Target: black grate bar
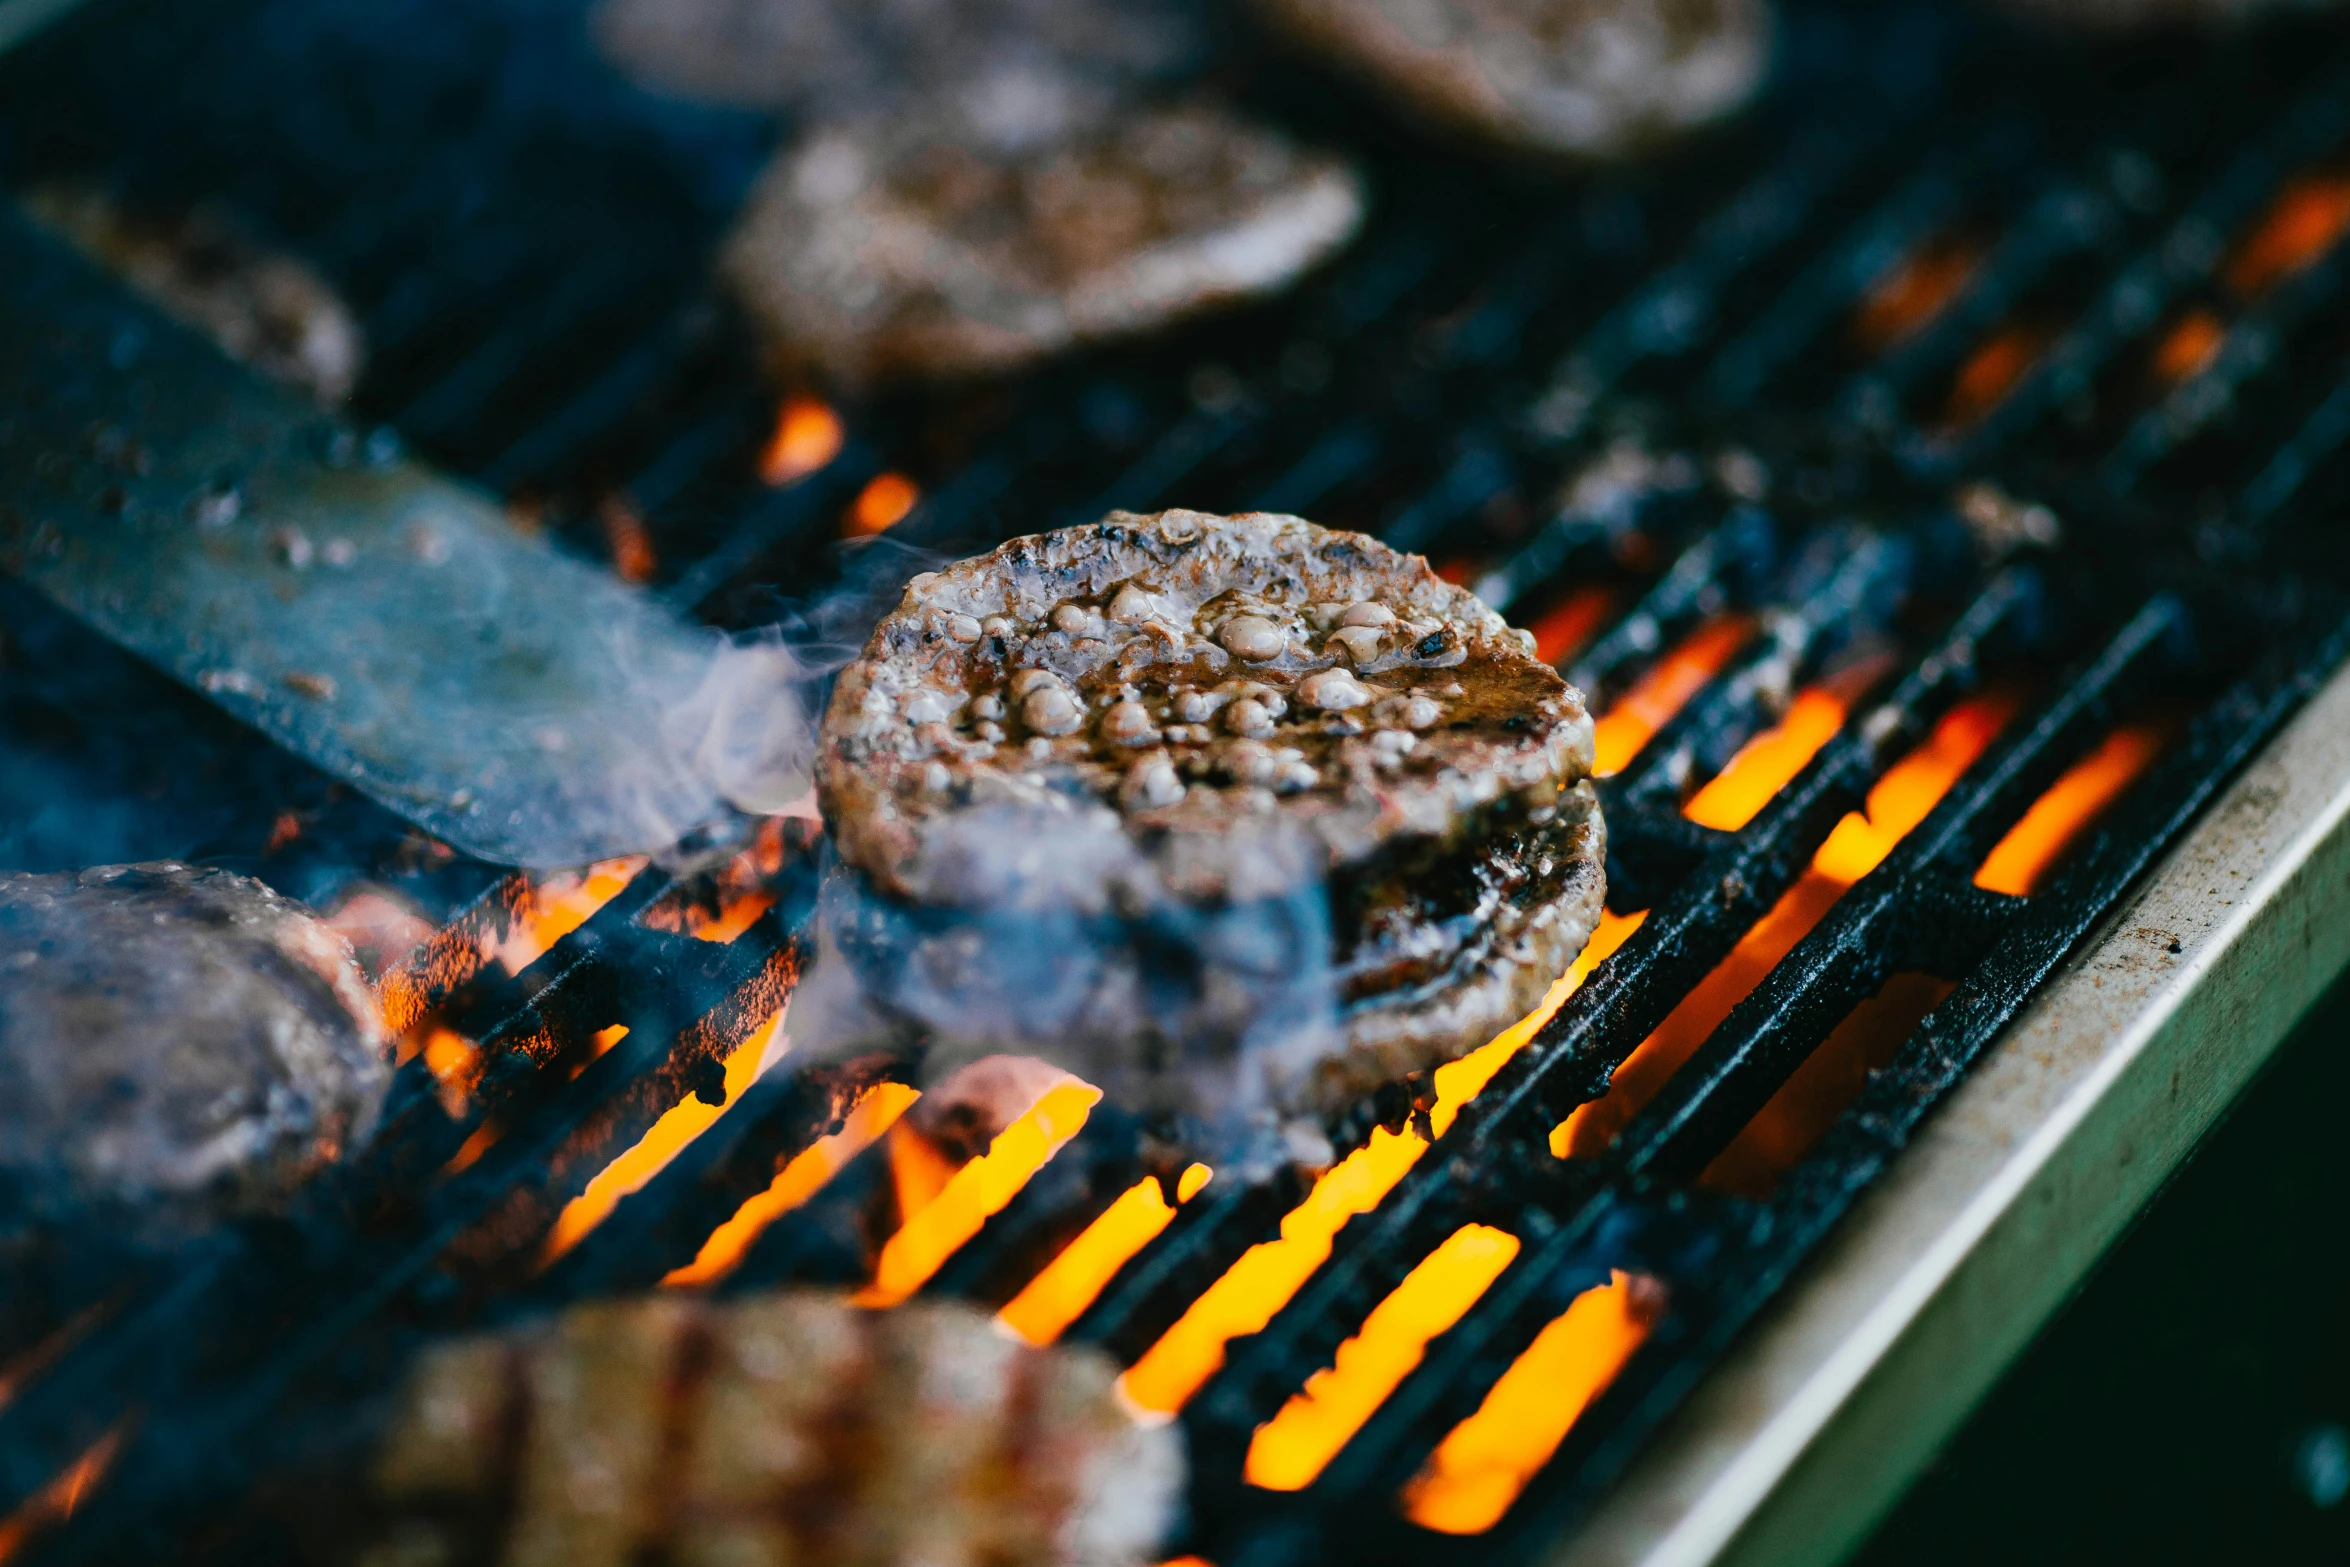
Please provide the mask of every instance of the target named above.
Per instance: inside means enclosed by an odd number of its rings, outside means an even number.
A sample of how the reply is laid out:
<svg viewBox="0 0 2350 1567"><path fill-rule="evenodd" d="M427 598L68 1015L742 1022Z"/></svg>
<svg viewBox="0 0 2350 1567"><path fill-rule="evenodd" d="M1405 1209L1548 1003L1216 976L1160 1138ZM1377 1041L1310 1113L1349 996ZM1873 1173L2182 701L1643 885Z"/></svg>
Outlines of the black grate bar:
<svg viewBox="0 0 2350 1567"><path fill-rule="evenodd" d="M2155 324L2172 302L2211 277L2224 259L2229 241L2259 210L2286 177L2350 135L2350 73L2336 72L2300 96L2268 132L2240 153L2149 250L2121 269L2091 306L1990 413L1939 457L1946 466L1961 467L2012 445L2059 404L2085 390L2119 349Z"/></svg>
<svg viewBox="0 0 2350 1567"><path fill-rule="evenodd" d="M1988 939L1956 940L1949 921L1935 920L1921 882L1936 875L1961 879L1970 873L1980 827L1989 819L2013 820L2068 759L2085 749L2108 719L2123 683L2143 675L2183 628L2184 607L2165 596L2148 604L2021 738L1979 763L1880 866L1839 898L1837 905L1724 1021L1620 1136L1606 1161L1626 1174L1690 1182L1851 1009L1900 968L1921 965L1946 976L1989 945Z"/></svg>

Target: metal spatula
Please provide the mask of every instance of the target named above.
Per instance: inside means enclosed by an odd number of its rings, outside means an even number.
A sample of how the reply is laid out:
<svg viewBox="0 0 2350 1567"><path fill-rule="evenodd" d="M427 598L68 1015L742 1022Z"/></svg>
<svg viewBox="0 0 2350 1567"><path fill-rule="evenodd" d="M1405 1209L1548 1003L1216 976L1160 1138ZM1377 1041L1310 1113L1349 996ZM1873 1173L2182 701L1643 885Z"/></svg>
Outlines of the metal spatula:
<svg viewBox="0 0 2350 1567"><path fill-rule="evenodd" d="M0 566L287 747L469 853L507 864L559 865L663 846L730 807L779 805L797 783L805 739L781 651L745 650L682 620L607 574L514 530L488 497L395 455L375 461L350 429L224 358L209 342L144 306L93 265L11 214L0 220Z"/></svg>

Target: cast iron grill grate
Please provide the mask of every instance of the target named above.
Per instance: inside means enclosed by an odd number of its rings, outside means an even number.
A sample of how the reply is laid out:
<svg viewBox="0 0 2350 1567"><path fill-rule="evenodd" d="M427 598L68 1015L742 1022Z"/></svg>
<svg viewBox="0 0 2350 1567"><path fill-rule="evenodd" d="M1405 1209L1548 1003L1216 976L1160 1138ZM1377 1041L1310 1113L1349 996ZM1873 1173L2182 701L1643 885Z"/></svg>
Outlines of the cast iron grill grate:
<svg viewBox="0 0 2350 1567"><path fill-rule="evenodd" d="M363 312L377 354L355 409L591 551L635 528L655 590L721 623L841 633L924 556L1123 507L1290 508L1425 552L1538 633L1602 711L1645 731L1607 784L1612 909L1640 925L1475 1093L1397 1084L1341 1128L1340 1149L1377 1177L1290 1290L1261 1297L1179 1405L1196 1461L1190 1548L1219 1563L1509 1558L1566 1526L1796 1267L2058 963L2343 654L2341 575L2321 522L2350 432L2340 224L2315 221L2350 132L2350 51L2300 32L2199 56L2055 57L1936 6L1799 12L1772 101L1681 164L1557 189L1397 144L1332 91L1279 65L1243 73L1250 99L1374 159L1381 213L1356 251L1289 301L987 392L855 409L836 457L784 487L757 477L776 406L699 267L771 133L746 118L659 105L622 89L535 11L475 6L454 44L387 51L383 29L448 20L434 3L335 25L290 0L181 9L144 47L114 53L71 28L9 64L0 153L17 182L89 169L162 198L219 194L320 262ZM816 868L804 837L776 835L607 874L619 889L512 973L495 961L545 889L501 879L386 990L418 1047L369 1153L287 1223L224 1232L92 1308L0 1402L0 1512L102 1450L111 1467L91 1502L32 1543L44 1560L109 1559L167 1541L249 1558L276 1538L242 1500L319 1436L332 1395L370 1386L422 1335L660 1281L904 1067L887 1061L729 1081L796 979ZM1644 1338L1493 1531L1452 1535L1404 1525L1392 1501L1570 1304L1622 1273L1662 1289ZM1518 1251L1318 1470L1290 1489L1247 1483L1256 1435L1464 1225L1515 1236ZM1136 1362L1318 1194L1294 1171L1195 1194L1085 1302L1066 1332ZM923 1286L1001 1306L1138 1181L1175 1176L1154 1130L1105 1106ZM878 1137L759 1235L709 1288L863 1281L897 1217L888 1138ZM1996 845L2121 735L2145 740L2135 780L2025 895L1976 884ZM1915 1001L1776 1159L1726 1165L1854 1016L1899 993ZM558 1256L546 1244L569 1202L680 1105L727 1109ZM1836 718L1733 826L1699 822L1699 790L1791 726L1806 696L1834 697ZM733 855L774 902L723 943L689 933ZM922 498L880 541L840 543L862 486L887 468ZM1855 833L1916 756L1947 760L1897 832ZM1634 1103L1620 1087L1710 985L1718 1003Z"/></svg>

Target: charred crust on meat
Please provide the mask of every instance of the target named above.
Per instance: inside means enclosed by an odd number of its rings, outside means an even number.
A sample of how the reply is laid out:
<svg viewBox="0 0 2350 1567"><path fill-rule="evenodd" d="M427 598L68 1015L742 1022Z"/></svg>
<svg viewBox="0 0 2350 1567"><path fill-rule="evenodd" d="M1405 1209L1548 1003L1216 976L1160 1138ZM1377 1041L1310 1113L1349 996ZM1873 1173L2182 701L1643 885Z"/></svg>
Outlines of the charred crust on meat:
<svg viewBox="0 0 2350 1567"><path fill-rule="evenodd" d="M1116 512L1099 524L1014 540L988 555L917 577L837 684L823 728L818 790L841 856L892 895L947 905L974 894L928 857L933 827L989 800L1052 796L1112 808L1185 897L1230 897L1249 884L1229 839L1233 825L1270 812L1310 829L1334 866L1364 862L1391 839L1450 841L1512 798L1533 819L1591 769L1592 727L1579 695L1469 593L1373 540L1266 513L1229 518L1174 512L1148 517ZM995 627L982 642L962 645L947 629L958 614ZM1348 613L1372 608L1395 617L1385 625L1342 625ZM1153 790L1147 776L1164 767L1174 786ZM979 732L989 722L1006 731L1001 743ZM1359 712L1361 729L1332 722Z"/></svg>
<svg viewBox="0 0 2350 1567"><path fill-rule="evenodd" d="M886 1313L858 1310L836 1296L794 1291L711 1303L677 1296L580 1304L554 1320L432 1345L417 1358L383 1417L348 1504L318 1542L324 1555L372 1564L425 1559L449 1564L750 1560L821 1561L961 1560L1120 1567L1152 1561L1183 1487L1183 1444L1174 1429L1137 1426L1115 1397L1116 1363L1091 1347L1035 1349L1001 1335L988 1314L957 1303L916 1302Z"/></svg>
<svg viewBox="0 0 2350 1567"><path fill-rule="evenodd" d="M1380 1082L1473 1049L1532 1008L1595 927L1603 888L1604 830L1589 783L1594 732L1581 698L1496 614L1415 557L1292 517L1167 511L1013 540L990 554L918 576L836 685L821 737L817 787L839 856L869 894L834 935L885 991L956 941L961 912L1015 907L1078 912L1106 945L1156 905L1230 909L1310 890L1328 901L1342 1048L1281 1089L1290 1109L1338 1109ZM1043 823L1059 844L1119 844L1106 881L1047 865L1038 875L1005 868L972 844L995 821ZM1135 1039L1115 1053L1128 1077L1199 1069L1177 1042ZM1091 1059L1061 1061L1116 1094ZM1310 853L1271 853L1283 833ZM962 619L984 628L972 641L953 634Z"/></svg>
<svg viewBox="0 0 2350 1567"><path fill-rule="evenodd" d="M1768 66L1772 31L1768 0L1583 0L1571 6L1519 0L1253 0L1254 11L1296 44L1362 80L1425 122L1487 146L1552 158L1599 160L1636 154L1740 108L1754 93Z"/></svg>
<svg viewBox="0 0 2350 1567"><path fill-rule="evenodd" d="M959 378L999 373L1082 345L1133 336L1284 288L1336 251L1360 226L1367 198L1353 166L1205 101L1133 108L1102 124L1078 126L1042 145L994 146L970 127L921 115L825 127L781 155L750 194L720 267L786 372L853 388L889 380Z"/></svg>
<svg viewBox="0 0 2350 1567"><path fill-rule="evenodd" d="M0 874L0 1167L40 1213L85 1219L102 1212L138 1213L140 1230L175 1234L229 1214L271 1210L368 1132L390 1075L375 1003L346 943L300 907L246 876L166 862L44 875Z"/></svg>

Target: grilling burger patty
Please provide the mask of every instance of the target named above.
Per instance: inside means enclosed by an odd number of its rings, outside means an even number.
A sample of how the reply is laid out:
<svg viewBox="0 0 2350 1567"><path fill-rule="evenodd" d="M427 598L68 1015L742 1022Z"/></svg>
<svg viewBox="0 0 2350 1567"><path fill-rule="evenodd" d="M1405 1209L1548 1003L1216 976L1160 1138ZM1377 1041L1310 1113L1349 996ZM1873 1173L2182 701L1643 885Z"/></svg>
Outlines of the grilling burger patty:
<svg viewBox="0 0 2350 1567"><path fill-rule="evenodd" d="M1425 119L1506 147L1583 159L1619 158L1732 112L1752 96L1767 67L1771 27L1768 0L1253 0L1267 22Z"/></svg>
<svg viewBox="0 0 2350 1567"><path fill-rule="evenodd" d="M226 1214L272 1209L370 1128L390 1074L373 1000L346 943L295 904L248 877L167 862L46 875L0 874L0 1176L25 1196L32 1211L65 1223L98 1211L165 1236Z"/></svg>
<svg viewBox="0 0 2350 1567"><path fill-rule="evenodd" d="M1046 114L1043 126L999 136L977 117L936 113L823 128L780 157L756 187L723 254L722 271L787 368L852 386L896 378L950 378L1006 370L1077 346L1146 333L1187 317L1280 290L1338 249L1361 224L1366 197L1353 168L1205 101L1106 116Z"/></svg>
<svg viewBox="0 0 2350 1567"><path fill-rule="evenodd" d="M1291 517L1167 511L1029 537L915 580L838 683L820 735L819 797L856 895L830 932L879 1009L960 1044L939 1059L951 1066L990 1043L1061 1064L1130 1105L1204 1114L1251 1109L1250 1073L1280 1114L1339 1112L1385 1081L1459 1056L1527 1013L1583 946L1601 911L1605 831L1589 783L1594 733L1581 699L1503 620L1413 556ZM1252 1030L1292 989L1325 983L1334 1025L1311 1049L1251 1053ZM1270 976L1247 967L1281 936L1294 939ZM1039 963L1055 964L1050 985L1024 978ZM1089 963L1065 966L1081 941Z"/></svg>
<svg viewBox="0 0 2350 1567"><path fill-rule="evenodd" d="M262 246L223 211L209 206L178 214L136 211L99 186L56 182L36 187L22 199L28 215L116 274L172 318L207 335L230 357L327 405L343 402L357 382L366 360L365 335L350 308L315 269L292 255Z"/></svg>
<svg viewBox="0 0 2350 1567"><path fill-rule="evenodd" d="M1181 1439L1172 1427L1139 1428L1114 1399L1115 1363L1091 1348L1033 1349L998 1331L989 1315L959 1304L922 1302L873 1313L809 1291L710 1303L676 1297L580 1305L552 1321L433 1347L413 1366L371 1476L380 1536L357 1559L367 1567L419 1562L540 1567L825 1563L830 1567L1122 1566L1146 1562L1169 1526L1184 1474Z"/></svg>

